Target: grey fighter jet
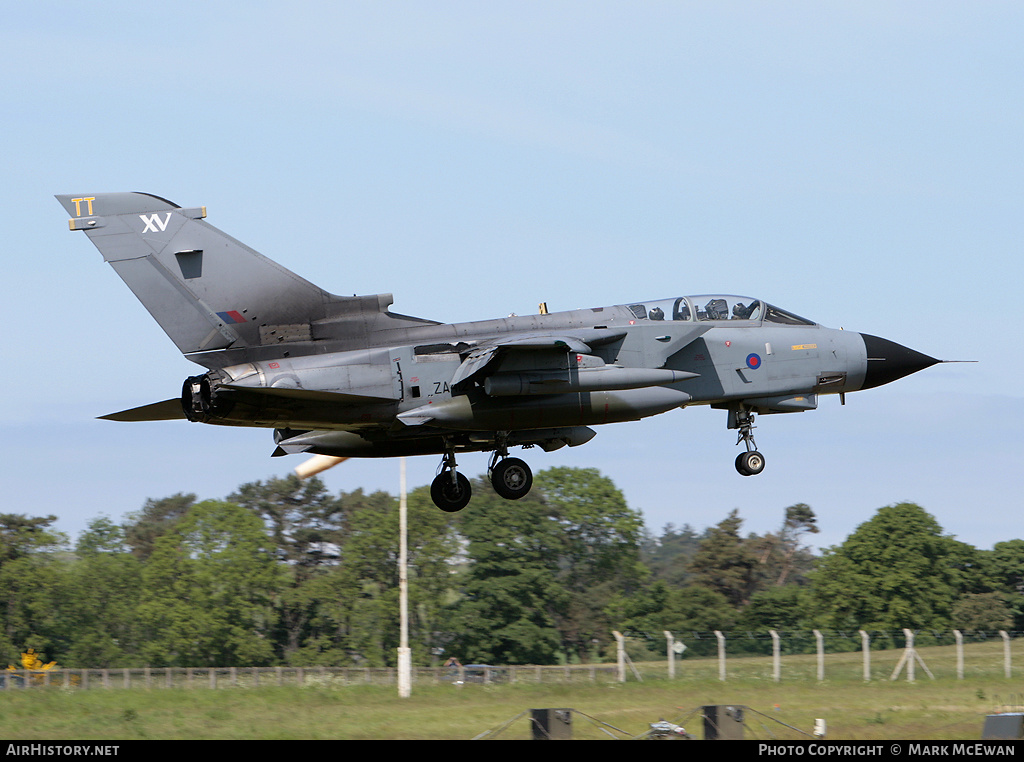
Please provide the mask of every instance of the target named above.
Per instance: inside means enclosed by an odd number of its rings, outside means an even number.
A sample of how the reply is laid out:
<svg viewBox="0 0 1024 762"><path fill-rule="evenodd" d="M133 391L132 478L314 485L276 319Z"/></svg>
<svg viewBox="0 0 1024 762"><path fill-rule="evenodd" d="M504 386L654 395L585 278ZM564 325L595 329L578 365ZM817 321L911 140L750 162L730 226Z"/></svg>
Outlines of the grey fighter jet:
<svg viewBox="0 0 1024 762"><path fill-rule="evenodd" d="M728 428L738 431L736 470L745 477L761 473L766 463L753 440L754 416L815 410L819 395L851 392L883 385L940 361L883 338L825 327L756 298L725 295L680 296L594 308L448 324L392 313L392 295L340 296L325 292L205 222L206 208L183 208L156 196L140 193L58 195L74 230L84 232L181 351L208 371L186 379L180 397L102 417L122 422L184 418L194 422L274 429L275 455L305 453L336 458L438 454L442 459L430 495L441 510L458 511L470 501L470 481L457 471L457 453L491 451L488 471L494 488L503 498L516 500L528 494L534 479L527 463L509 455L510 448L538 446L547 451L584 444L595 435L592 425L640 419L695 404L726 410Z"/></svg>

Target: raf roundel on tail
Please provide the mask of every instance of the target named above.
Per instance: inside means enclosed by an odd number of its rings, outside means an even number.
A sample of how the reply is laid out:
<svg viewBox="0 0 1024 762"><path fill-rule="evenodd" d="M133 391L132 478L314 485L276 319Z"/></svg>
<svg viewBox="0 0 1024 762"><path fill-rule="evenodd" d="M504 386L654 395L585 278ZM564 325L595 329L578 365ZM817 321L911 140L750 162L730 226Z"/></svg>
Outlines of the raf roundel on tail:
<svg viewBox="0 0 1024 762"><path fill-rule="evenodd" d="M815 410L819 395L840 395L889 383L940 361L883 338L825 327L756 298L729 295L675 296L608 306L447 325L391 312L391 294L343 297L326 292L207 223L205 207L183 208L161 197L139 193L57 195L75 231L83 231L181 351L207 371L184 380L181 396L103 417L116 421L187 420L204 423L274 429L275 455L306 453L316 456L307 474L349 458L437 454L443 459L430 493L441 510L458 511L470 501L470 482L456 469L458 452L491 451L488 473L496 492L511 501L527 495L534 479L527 463L508 454L511 447L536 445L547 451L588 442L599 424L637 420L694 404L726 410L728 428L738 430L736 470L745 477L760 473L766 464L753 439L754 416Z"/></svg>

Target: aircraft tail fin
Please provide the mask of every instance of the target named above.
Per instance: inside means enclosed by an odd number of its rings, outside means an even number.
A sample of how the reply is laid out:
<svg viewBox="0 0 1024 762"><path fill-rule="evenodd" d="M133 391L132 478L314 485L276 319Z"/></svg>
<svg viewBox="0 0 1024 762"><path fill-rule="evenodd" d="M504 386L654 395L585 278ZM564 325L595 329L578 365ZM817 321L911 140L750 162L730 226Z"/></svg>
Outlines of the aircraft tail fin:
<svg viewBox="0 0 1024 762"><path fill-rule="evenodd" d="M70 216L70 229L83 231L178 347L188 358L205 365L222 364L204 353L233 354L217 350L244 350L286 343L303 353L293 342L312 342L312 323L340 313L369 307L374 311L385 311L391 296L347 298L333 296L205 222L205 207L183 208L167 200L144 193L64 194L56 197Z"/></svg>

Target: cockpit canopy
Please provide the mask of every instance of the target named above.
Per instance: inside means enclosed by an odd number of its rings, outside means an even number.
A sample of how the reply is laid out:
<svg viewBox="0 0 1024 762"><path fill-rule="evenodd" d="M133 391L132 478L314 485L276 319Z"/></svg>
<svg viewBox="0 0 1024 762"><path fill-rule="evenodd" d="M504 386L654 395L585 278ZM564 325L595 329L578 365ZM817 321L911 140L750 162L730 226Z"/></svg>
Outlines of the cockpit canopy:
<svg viewBox="0 0 1024 762"><path fill-rule="evenodd" d="M762 301L748 297L725 295L705 295L671 298L626 305L636 318L642 320L705 321L743 321L752 323L764 321L788 325L815 325L815 323Z"/></svg>

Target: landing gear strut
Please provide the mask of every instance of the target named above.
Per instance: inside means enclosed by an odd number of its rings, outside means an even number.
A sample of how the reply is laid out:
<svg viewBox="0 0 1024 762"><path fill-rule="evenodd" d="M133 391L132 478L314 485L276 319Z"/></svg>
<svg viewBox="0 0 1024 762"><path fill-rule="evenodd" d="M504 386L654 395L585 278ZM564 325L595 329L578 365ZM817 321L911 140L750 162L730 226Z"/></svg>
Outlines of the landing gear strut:
<svg viewBox="0 0 1024 762"><path fill-rule="evenodd" d="M456 512L461 510L469 503L472 493L471 484L465 476L457 472L457 464L455 459L454 446L448 445L438 472L432 483L430 489L431 499L437 507L446 512Z"/></svg>
<svg viewBox="0 0 1024 762"><path fill-rule="evenodd" d="M745 407L729 410L729 428L739 429L737 444L742 443L746 446L746 451L741 453L736 459L735 464L736 469L742 476L750 476L758 474L764 470L765 464L764 456L757 451L752 432L754 428L754 413Z"/></svg>

